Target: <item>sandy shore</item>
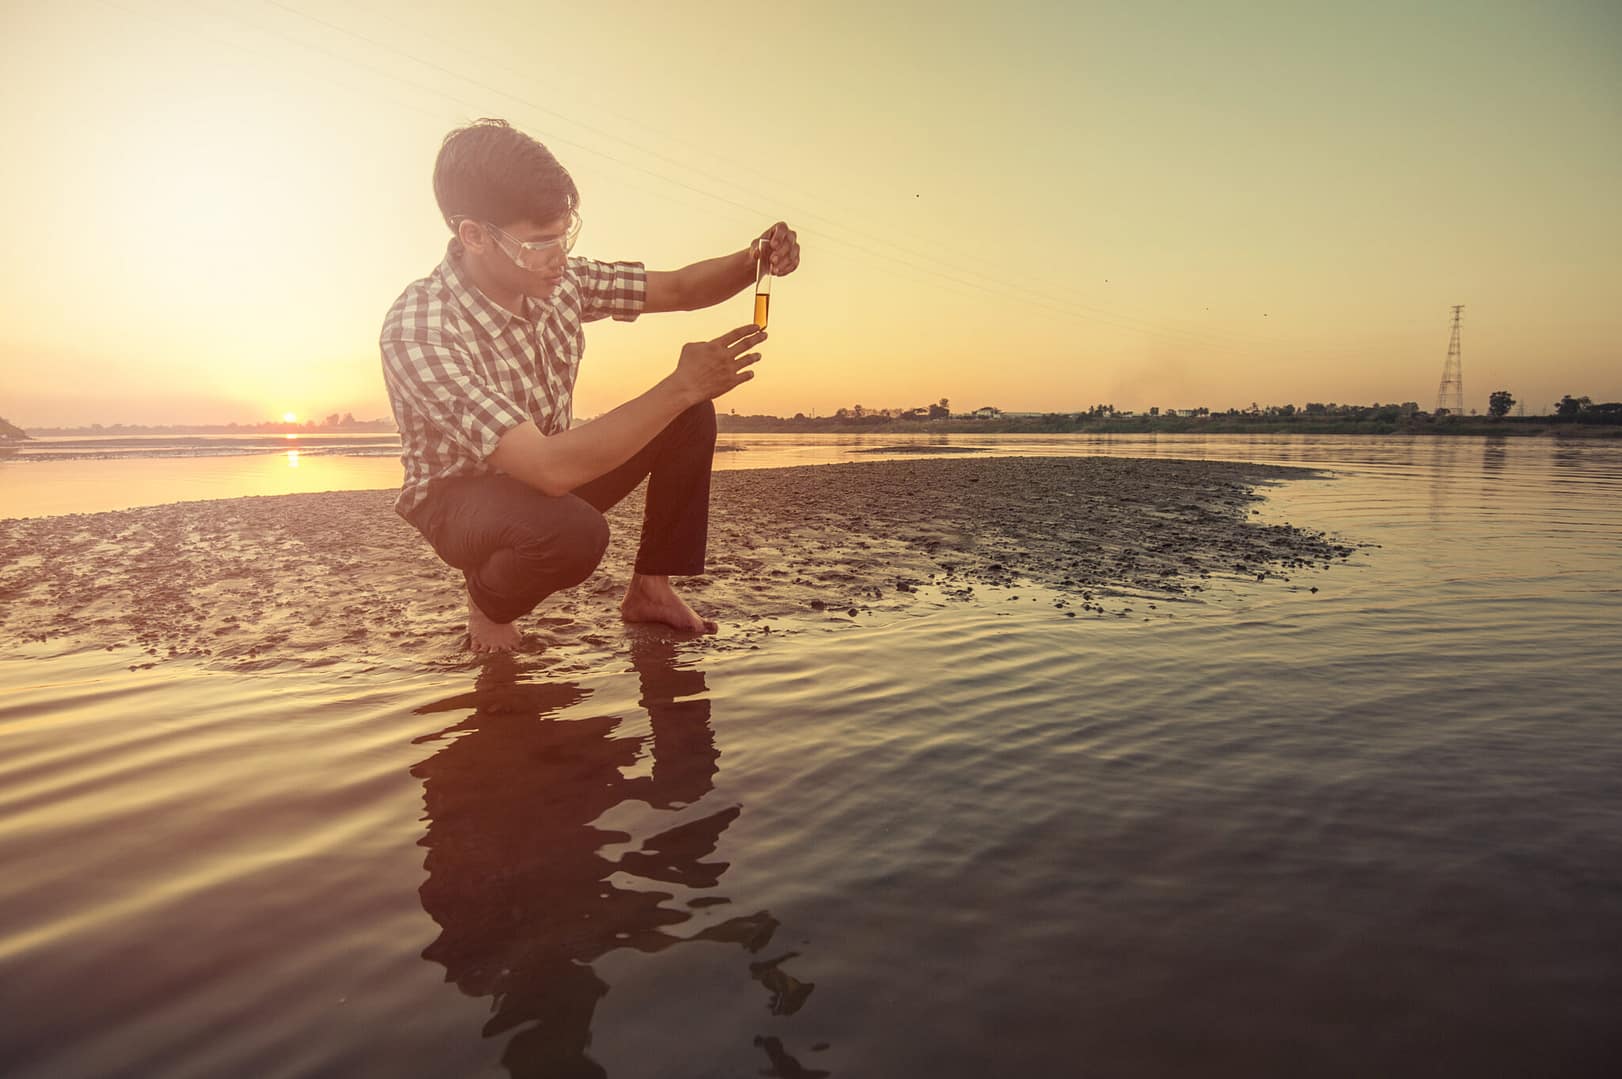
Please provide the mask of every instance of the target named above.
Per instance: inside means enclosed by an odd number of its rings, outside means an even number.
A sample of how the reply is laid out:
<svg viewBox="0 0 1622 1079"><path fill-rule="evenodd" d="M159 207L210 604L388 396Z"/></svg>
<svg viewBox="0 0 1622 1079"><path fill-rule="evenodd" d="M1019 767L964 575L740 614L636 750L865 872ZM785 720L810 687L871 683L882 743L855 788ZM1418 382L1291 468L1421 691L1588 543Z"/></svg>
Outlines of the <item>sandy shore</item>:
<svg viewBox="0 0 1622 1079"><path fill-rule="evenodd" d="M1211 576L1281 579L1297 568L1326 566L1352 553L1350 547L1318 532L1257 523L1250 512L1256 484L1309 474L1299 469L1244 464L1102 458L893 461L716 473L708 573L684 582L692 603L725 625L710 647L748 647L770 630L767 619L856 619L930 598L971 598L976 586L1033 583L1062 592L1054 617L1128 614L1138 604L1196 600ZM149 664L180 657L231 670L344 662L464 664L465 599L459 574L438 561L424 540L392 512L393 492L367 491L191 502L109 513L0 521L0 650L141 647ZM602 649L624 635L616 610L640 528L640 492L609 515L615 538L597 575L575 590L552 597L525 621L526 650Z"/></svg>

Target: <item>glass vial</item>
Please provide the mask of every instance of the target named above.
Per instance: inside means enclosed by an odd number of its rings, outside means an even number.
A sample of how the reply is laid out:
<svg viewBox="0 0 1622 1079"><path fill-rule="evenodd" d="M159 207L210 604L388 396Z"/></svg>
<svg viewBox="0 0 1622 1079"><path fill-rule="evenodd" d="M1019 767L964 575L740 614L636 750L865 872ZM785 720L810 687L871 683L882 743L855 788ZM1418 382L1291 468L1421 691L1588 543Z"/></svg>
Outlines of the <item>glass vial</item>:
<svg viewBox="0 0 1622 1079"><path fill-rule="evenodd" d="M762 240L757 244L757 276L754 300L754 323L761 329L765 329L767 325L772 275L769 270L768 251L766 243Z"/></svg>

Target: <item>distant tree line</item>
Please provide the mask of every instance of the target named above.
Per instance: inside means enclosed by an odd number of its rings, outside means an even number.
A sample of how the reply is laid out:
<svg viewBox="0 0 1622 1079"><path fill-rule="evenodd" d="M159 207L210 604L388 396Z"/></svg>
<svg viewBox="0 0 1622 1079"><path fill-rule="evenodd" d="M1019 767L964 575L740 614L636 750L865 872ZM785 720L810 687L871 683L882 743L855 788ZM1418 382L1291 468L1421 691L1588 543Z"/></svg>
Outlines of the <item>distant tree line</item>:
<svg viewBox="0 0 1622 1079"><path fill-rule="evenodd" d="M831 416L816 417L797 412L793 417L725 414L718 418L723 432L847 431L1031 433L1101 432L1126 433L1149 431L1196 433L1287 431L1302 433L1439 433L1483 431L1496 424L1525 434L1552 429L1569 422L1591 425L1622 424L1622 403L1595 404L1587 397L1564 396L1554 407L1552 416L1509 417L1517 401L1507 389L1490 394L1487 415L1454 416L1443 409L1431 414L1416 402L1357 404L1329 402L1251 406L1217 411L1204 407L1180 408L1153 406L1142 412L1118 409L1112 404L1102 403L1074 412L1012 413L988 405L967 413L952 413L947 398L927 407L871 410L859 404L839 409Z"/></svg>
<svg viewBox="0 0 1622 1079"><path fill-rule="evenodd" d="M1567 394L1555 406L1555 415L1558 419L1585 424L1602 424L1607 425L1622 424L1622 402L1613 402L1596 404L1587 396L1575 397Z"/></svg>
<svg viewBox="0 0 1622 1079"><path fill-rule="evenodd" d="M834 415L834 419L847 420L856 423L881 423L888 420L936 420L950 418L951 414L948 398L942 398L936 403L908 408L867 409L861 403L838 409Z"/></svg>
<svg viewBox="0 0 1622 1079"><path fill-rule="evenodd" d="M1622 402L1594 403L1590 397L1565 394L1553 407L1553 419L1557 421L1599 425L1613 425L1622 424ZM1504 419L1517 402L1508 390L1500 390L1492 393L1489 399L1489 416L1496 420Z"/></svg>

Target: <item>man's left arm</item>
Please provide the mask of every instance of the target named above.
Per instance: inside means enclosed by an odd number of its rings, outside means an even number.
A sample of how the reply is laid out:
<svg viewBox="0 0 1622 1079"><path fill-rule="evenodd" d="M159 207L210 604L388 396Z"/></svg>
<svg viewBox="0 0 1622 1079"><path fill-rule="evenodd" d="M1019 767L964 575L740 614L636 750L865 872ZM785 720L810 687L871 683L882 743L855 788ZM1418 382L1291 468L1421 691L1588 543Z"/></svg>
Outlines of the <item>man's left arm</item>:
<svg viewBox="0 0 1622 1079"><path fill-rule="evenodd" d="M737 294L755 282L758 257L766 258L772 275L782 276L793 272L799 264L799 247L795 232L784 223L779 222L766 231L747 248L730 254L695 263L674 271L650 271L646 273L646 301L643 311L651 312L698 310L717 304Z"/></svg>

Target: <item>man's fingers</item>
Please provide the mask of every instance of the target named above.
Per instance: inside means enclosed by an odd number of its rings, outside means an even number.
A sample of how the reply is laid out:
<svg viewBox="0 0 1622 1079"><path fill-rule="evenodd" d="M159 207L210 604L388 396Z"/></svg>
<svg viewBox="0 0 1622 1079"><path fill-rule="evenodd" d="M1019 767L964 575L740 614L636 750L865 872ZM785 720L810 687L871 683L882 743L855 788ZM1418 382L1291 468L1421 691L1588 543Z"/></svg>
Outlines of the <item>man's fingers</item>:
<svg viewBox="0 0 1622 1079"><path fill-rule="evenodd" d="M784 222L779 221L763 232L755 242L758 246L757 257L763 253L774 263L781 253L794 240L794 233Z"/></svg>
<svg viewBox="0 0 1622 1079"><path fill-rule="evenodd" d="M751 322L727 331L713 339L710 343L724 347L730 347L736 341L753 333L757 333L761 330L755 323Z"/></svg>
<svg viewBox="0 0 1622 1079"><path fill-rule="evenodd" d="M772 227L767 234L770 238L770 265L773 274L785 274L797 268L799 251L796 234L782 221Z"/></svg>
<svg viewBox="0 0 1622 1079"><path fill-rule="evenodd" d="M734 355L754 346L767 338L766 332L752 322L734 329L714 339L711 343L718 345Z"/></svg>
<svg viewBox="0 0 1622 1079"><path fill-rule="evenodd" d="M760 353L750 353L738 358L737 365L740 370L755 363L759 362L762 357Z"/></svg>
<svg viewBox="0 0 1622 1079"><path fill-rule="evenodd" d="M746 350L755 348L768 337L766 332L752 325L751 332L738 339L728 346L728 350L734 358Z"/></svg>

